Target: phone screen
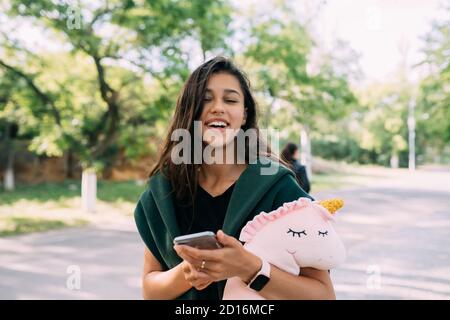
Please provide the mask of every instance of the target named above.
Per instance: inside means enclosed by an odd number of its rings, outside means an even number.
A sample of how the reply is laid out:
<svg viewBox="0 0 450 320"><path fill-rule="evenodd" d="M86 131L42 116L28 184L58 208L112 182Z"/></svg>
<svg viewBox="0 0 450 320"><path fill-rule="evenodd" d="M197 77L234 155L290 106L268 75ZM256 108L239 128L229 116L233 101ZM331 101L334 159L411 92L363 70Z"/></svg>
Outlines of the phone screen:
<svg viewBox="0 0 450 320"><path fill-rule="evenodd" d="M202 233L198 233L200 234L195 234L178 237L174 239L174 243L180 245L186 245L200 249L218 249L222 247L217 240L213 232L208 234Z"/></svg>

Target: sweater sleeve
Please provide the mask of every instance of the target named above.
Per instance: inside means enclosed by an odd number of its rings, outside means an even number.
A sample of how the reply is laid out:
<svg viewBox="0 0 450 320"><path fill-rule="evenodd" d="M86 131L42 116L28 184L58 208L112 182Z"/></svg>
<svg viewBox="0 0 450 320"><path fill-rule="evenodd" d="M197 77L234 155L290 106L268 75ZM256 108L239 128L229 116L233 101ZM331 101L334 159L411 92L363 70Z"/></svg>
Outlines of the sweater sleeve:
<svg viewBox="0 0 450 320"><path fill-rule="evenodd" d="M163 267L165 264L152 235L149 225L148 220L149 222L148 215L150 214L151 206L149 206L153 200L151 194L148 189L141 196L138 202L134 212L134 217L137 229L143 241L147 247Z"/></svg>
<svg viewBox="0 0 450 320"><path fill-rule="evenodd" d="M281 185L277 191L274 199L272 211L276 209L283 205L284 203L294 201L302 197L307 197L314 201L314 198L312 197L301 188L294 177L289 174L282 178Z"/></svg>

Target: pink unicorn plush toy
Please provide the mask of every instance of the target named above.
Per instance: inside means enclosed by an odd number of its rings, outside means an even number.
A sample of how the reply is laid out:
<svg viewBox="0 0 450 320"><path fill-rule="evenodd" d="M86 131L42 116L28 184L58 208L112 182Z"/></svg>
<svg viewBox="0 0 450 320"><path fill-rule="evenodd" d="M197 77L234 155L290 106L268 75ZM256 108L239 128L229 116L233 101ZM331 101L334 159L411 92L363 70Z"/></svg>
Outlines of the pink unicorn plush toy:
<svg viewBox="0 0 450 320"><path fill-rule="evenodd" d="M244 248L278 268L295 275L300 275L300 268L310 267L322 270L330 270L344 261L346 256L345 247L331 224L334 220L333 214L343 206L343 201L339 199L331 199L318 202L302 197L295 201L286 203L281 207L269 213L261 212L242 229L239 240L245 242ZM260 300L265 299L256 291L251 289L237 277L227 279L223 299L247 299Z"/></svg>

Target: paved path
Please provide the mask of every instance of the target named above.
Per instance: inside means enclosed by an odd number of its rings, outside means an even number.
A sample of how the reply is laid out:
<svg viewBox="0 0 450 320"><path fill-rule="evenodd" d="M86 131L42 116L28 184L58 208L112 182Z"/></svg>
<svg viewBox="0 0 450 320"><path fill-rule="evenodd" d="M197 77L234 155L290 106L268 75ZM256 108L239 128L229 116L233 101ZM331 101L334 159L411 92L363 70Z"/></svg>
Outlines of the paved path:
<svg viewBox="0 0 450 320"><path fill-rule="evenodd" d="M131 221L129 225L106 229L92 228L74 228L0 239L0 299L140 299L140 277L142 270L142 262L143 246ZM79 273L80 287L77 291L77 277Z"/></svg>
<svg viewBox="0 0 450 320"><path fill-rule="evenodd" d="M336 192L323 192L316 194L316 199L337 196L346 200L346 204L338 217L336 226L347 247L347 259L345 264L331 272L338 299L450 299L450 171L429 171L419 172L411 176L405 173L396 174L392 179L383 179L366 188L349 189Z"/></svg>
<svg viewBox="0 0 450 320"><path fill-rule="evenodd" d="M347 247L348 255L346 263L331 272L338 299L450 299L450 171L428 170L410 175L402 171L397 171L366 186L332 192L311 193L318 199L337 196L345 199L346 204L338 216L337 227ZM0 239L0 299L140 299L140 279L143 247L132 222L123 225L98 228L68 229ZM80 271L80 289L76 289L76 271Z"/></svg>

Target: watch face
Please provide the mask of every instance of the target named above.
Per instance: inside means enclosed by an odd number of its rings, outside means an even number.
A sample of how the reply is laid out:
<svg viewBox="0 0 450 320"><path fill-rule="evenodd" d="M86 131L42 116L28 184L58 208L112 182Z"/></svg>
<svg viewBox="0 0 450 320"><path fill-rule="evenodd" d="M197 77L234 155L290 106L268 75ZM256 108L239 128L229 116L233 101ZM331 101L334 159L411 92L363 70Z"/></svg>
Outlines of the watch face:
<svg viewBox="0 0 450 320"><path fill-rule="evenodd" d="M270 279L270 278L264 275L260 274L261 275L258 275L250 285L250 288L256 291L258 291L262 290L265 285L267 284Z"/></svg>

